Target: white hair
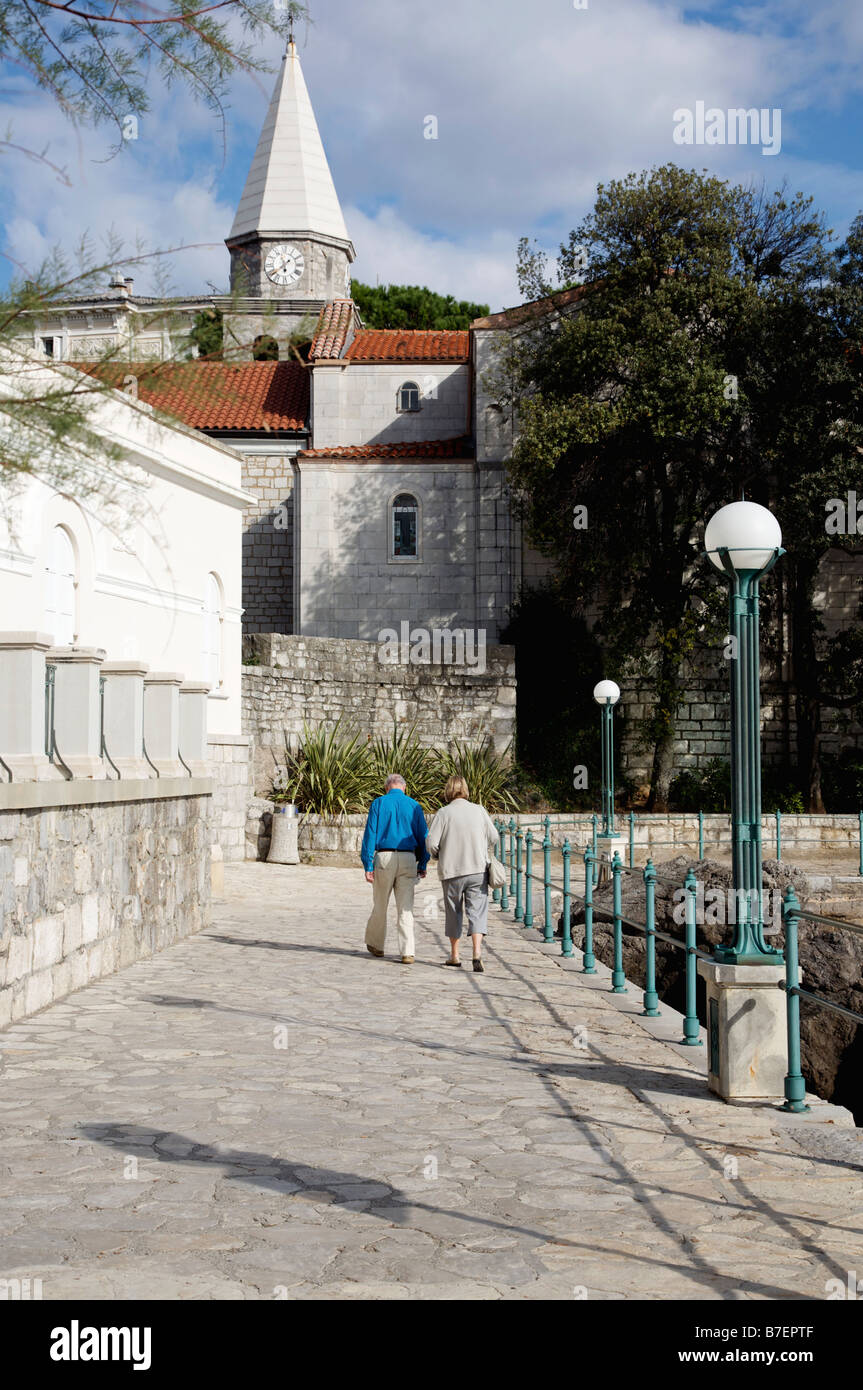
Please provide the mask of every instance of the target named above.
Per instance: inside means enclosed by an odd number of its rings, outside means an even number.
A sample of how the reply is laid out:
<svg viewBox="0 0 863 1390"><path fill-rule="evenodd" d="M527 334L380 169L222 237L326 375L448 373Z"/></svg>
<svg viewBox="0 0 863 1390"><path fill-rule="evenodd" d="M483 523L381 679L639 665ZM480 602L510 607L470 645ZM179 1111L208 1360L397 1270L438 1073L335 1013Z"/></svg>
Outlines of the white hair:
<svg viewBox="0 0 863 1390"><path fill-rule="evenodd" d="M406 782L403 776L397 773L392 773L387 776L385 784L385 792L395 787L400 787L406 790Z"/></svg>

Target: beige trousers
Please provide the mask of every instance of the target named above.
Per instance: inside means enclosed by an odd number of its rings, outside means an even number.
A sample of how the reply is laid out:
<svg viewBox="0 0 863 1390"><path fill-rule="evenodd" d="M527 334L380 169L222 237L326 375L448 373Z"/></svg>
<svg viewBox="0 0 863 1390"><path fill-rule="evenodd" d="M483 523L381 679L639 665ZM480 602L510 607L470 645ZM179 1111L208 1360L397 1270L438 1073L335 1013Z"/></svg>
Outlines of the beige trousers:
<svg viewBox="0 0 863 1390"><path fill-rule="evenodd" d="M365 942L379 951L385 948L389 895L394 892L397 910L397 929L400 956L411 956L415 954L413 905L417 874L417 860L412 852L378 850L374 857L373 908L366 927Z"/></svg>

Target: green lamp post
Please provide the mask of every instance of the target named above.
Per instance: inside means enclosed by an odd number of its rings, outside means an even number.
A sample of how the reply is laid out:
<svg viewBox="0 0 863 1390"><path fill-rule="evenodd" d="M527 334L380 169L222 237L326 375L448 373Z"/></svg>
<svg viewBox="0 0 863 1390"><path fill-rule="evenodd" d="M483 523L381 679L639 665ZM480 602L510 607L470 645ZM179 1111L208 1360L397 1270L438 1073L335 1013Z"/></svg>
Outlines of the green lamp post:
<svg viewBox="0 0 863 1390"><path fill-rule="evenodd" d="M760 667L759 636L759 583L782 554L780 526L771 512L756 503L741 500L723 507L709 520L705 532L705 549L712 564L726 576L730 589L731 772L733 884L736 905L734 941L715 947L715 960L732 965L775 964L783 959L782 952L768 946L764 937L761 825Z"/></svg>
<svg viewBox="0 0 863 1390"><path fill-rule="evenodd" d="M614 817L614 767L613 744L613 709L620 697L620 689L614 681L602 680L594 687L593 696L601 710L601 786L602 836L608 838L615 836Z"/></svg>

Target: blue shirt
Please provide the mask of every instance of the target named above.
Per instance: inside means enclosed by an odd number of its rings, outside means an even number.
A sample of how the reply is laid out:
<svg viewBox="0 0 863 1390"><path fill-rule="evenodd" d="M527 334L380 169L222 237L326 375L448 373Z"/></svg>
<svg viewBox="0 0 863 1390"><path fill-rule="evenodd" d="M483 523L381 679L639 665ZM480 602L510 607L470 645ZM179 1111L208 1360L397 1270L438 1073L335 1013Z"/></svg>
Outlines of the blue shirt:
<svg viewBox="0 0 863 1390"><path fill-rule="evenodd" d="M429 857L426 847L427 825L421 806L399 788L392 788L389 792L373 801L369 811L361 849L362 864L367 871L373 871L375 850L385 849L409 852L419 850L418 863L420 872L426 869Z"/></svg>

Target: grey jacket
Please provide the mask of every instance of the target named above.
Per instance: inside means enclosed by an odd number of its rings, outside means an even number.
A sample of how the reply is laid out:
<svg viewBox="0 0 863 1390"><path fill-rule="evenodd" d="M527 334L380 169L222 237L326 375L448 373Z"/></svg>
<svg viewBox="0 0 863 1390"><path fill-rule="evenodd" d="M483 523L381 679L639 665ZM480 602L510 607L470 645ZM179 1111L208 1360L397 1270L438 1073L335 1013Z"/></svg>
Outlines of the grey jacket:
<svg viewBox="0 0 863 1390"><path fill-rule="evenodd" d="M457 798L437 812L432 821L426 841L427 848L432 857L437 858L439 875L442 880L483 873L490 861L491 855L499 844L499 833L484 808L463 798Z"/></svg>

